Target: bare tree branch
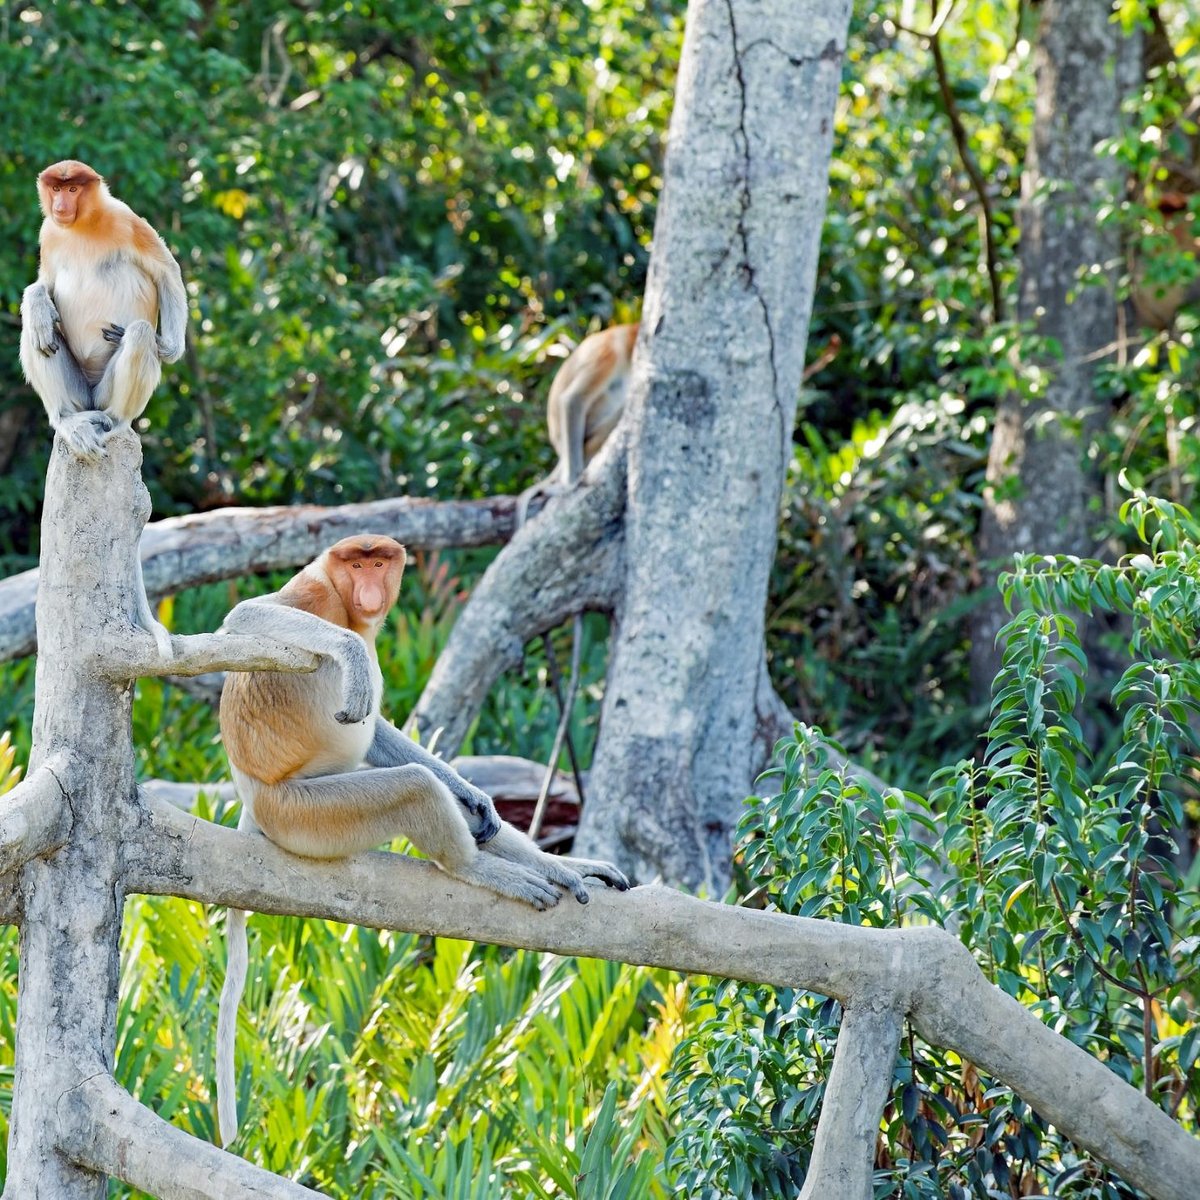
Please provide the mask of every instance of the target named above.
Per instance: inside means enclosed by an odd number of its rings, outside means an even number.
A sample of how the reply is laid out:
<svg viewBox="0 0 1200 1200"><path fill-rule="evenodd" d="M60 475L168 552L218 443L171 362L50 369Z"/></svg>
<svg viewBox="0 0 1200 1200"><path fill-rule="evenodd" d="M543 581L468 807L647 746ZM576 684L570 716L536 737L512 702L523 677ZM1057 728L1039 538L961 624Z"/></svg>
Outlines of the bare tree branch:
<svg viewBox="0 0 1200 1200"><path fill-rule="evenodd" d="M178 636L171 638L174 656L168 660L158 655L151 637L142 631L130 629L126 637L112 639L97 672L109 678L125 679L169 675L192 676L227 670L253 671L258 670L304 672L315 670L319 661L318 656L278 641L257 636L224 633Z"/></svg>
<svg viewBox="0 0 1200 1200"><path fill-rule="evenodd" d="M405 497L374 502L331 507L310 505L260 508L230 508L158 521L145 528L139 549L146 586L152 598L203 583L277 569L289 569L309 562L336 539L366 531L388 534L412 549L491 545L506 542L515 527L516 497L499 496L477 501L439 502ZM0 662L27 655L37 649L33 615L39 572L32 570L0 581Z"/></svg>
<svg viewBox="0 0 1200 1200"><path fill-rule="evenodd" d="M456 751L497 676L520 665L525 643L584 609L611 609L616 603L623 538L625 451L623 434L618 430L591 466L578 487L548 503L536 517L519 530L479 581L456 623L410 720L420 730L423 741L440 729L439 750L450 756Z"/></svg>
<svg viewBox="0 0 1200 1200"><path fill-rule="evenodd" d="M109 1074L102 1073L86 1079L65 1098L60 1110L63 1121L62 1151L78 1166L119 1179L162 1200L307 1200L324 1195L264 1170L172 1126L128 1094Z"/></svg>
<svg viewBox="0 0 1200 1200"><path fill-rule="evenodd" d="M828 1197L870 1197L881 1112L890 1093L896 1051L901 1029L901 1015L888 1000L870 1001L865 999L844 1010L833 1065L828 1079L818 1121L810 1165L799 1200L824 1200Z"/></svg>
<svg viewBox="0 0 1200 1200"><path fill-rule="evenodd" d="M12 871L31 859L61 846L70 834L71 815L64 791L54 772L54 761L39 765L29 777L0 799L0 874Z"/></svg>
<svg viewBox="0 0 1200 1200"><path fill-rule="evenodd" d="M596 891L586 907L567 900L544 913L452 879L434 865L404 856L370 853L322 863L287 854L262 837L246 835L185 815L164 802L149 801L147 816L127 845L129 890L173 895L262 912L293 914L566 954L574 954L804 989L837 998L850 1011L865 1000L869 1011L885 996L931 1044L952 1049L1013 1088L1050 1123L1158 1200L1193 1200L1200 1171L1200 1142L1094 1057L1046 1027L1033 1013L989 983L960 941L939 928L871 929L711 903L662 886L641 887L624 894ZM882 1053L852 1047L844 1071L861 1071L876 1081ZM867 1013L853 1027L894 1043L892 1020Z"/></svg>

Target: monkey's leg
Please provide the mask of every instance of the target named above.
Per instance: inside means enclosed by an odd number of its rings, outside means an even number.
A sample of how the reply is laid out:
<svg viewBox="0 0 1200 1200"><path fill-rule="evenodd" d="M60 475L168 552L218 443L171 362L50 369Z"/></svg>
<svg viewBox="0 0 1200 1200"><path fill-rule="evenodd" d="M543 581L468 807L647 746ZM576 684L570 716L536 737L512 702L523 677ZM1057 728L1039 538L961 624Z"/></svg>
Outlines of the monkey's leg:
<svg viewBox="0 0 1200 1200"><path fill-rule="evenodd" d="M381 768L259 786L253 800L253 817L264 834L286 850L309 857L336 858L382 844L402 835L454 877L544 909L557 903L561 894L554 885L560 872L549 872L536 865L480 854L460 807L443 784L426 768L416 765Z"/></svg>
<svg viewBox="0 0 1200 1200"><path fill-rule="evenodd" d="M161 377L161 363L158 353L155 329L145 320L136 320L123 330L116 326L110 327L115 333L108 339L118 343L117 351L109 361L100 380L94 390L95 405L120 421L131 422L141 415Z"/></svg>
<svg viewBox="0 0 1200 1200"><path fill-rule="evenodd" d="M51 425L77 457L94 462L103 456L103 440L114 424L109 416L97 410L89 383L57 327L59 315L44 284L36 283L26 289L23 297L20 359L25 377L43 401Z"/></svg>

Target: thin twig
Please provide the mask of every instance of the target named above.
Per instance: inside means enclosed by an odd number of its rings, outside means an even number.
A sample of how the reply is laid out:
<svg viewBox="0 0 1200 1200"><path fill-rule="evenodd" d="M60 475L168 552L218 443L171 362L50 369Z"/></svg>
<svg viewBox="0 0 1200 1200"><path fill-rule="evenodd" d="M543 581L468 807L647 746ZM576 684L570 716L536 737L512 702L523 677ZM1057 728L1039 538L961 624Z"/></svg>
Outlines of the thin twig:
<svg viewBox="0 0 1200 1200"><path fill-rule="evenodd" d="M1005 319L1005 309L999 269L992 208L986 181L970 148L969 139L961 113L954 98L947 68L940 41L940 32L944 21L937 21L936 2L934 8L935 21L927 38L929 43L941 96L961 162L967 173L982 208L985 257L992 298L994 322L999 323ZM944 11L948 15L953 5Z"/></svg>

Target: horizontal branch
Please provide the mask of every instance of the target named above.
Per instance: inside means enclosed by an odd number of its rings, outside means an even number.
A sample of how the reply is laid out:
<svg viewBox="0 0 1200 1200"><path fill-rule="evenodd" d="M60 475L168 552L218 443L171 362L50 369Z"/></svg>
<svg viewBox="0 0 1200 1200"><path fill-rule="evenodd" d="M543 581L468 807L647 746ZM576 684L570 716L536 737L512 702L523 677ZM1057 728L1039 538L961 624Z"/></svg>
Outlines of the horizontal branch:
<svg viewBox="0 0 1200 1200"><path fill-rule="evenodd" d="M477 501L438 501L402 498L333 507L311 505L259 508L228 508L154 522L144 529L140 546L146 589L152 598L204 583L273 570L290 569L309 562L336 539L369 531L394 537L412 550L501 544L511 536L516 520L516 497L500 496ZM39 573L35 569L0 581L0 662L30 654L37 648L33 614Z"/></svg>
<svg viewBox="0 0 1200 1200"><path fill-rule="evenodd" d="M543 913L450 878L432 864L398 855L370 853L332 862L315 862L285 853L260 836L245 835L186 815L164 802L151 800L146 820L129 846L129 891L173 895L267 913L291 913L364 925L640 964L815 991L853 1008L856 1001L889 998L895 1011L907 1013L917 1031L934 1045L952 1049L1019 1093L1040 1115L1157 1200L1193 1200L1200 1171L1200 1142L1097 1060L1047 1027L1034 1014L987 982L968 950L945 931L927 926L884 931L706 902L662 886L639 887L625 894L597 890L586 907L568 900Z"/></svg>
<svg viewBox="0 0 1200 1200"><path fill-rule="evenodd" d="M307 672L317 669L320 656L276 640L262 637L222 632L172 637L173 656L169 659L159 656L149 634L131 629L125 639L112 639L98 668L101 673L113 678L127 679L152 676L194 676L226 670Z"/></svg>
<svg viewBox="0 0 1200 1200"><path fill-rule="evenodd" d="M305 859L282 850L260 835L244 834L182 812L166 801L146 796L147 820L127 845L127 891L171 895L264 913L288 913L390 929L674 968L688 972L812 989L845 1000L863 981L892 990L905 984L885 952L878 963L851 966L846 949L871 959L890 940L920 937L928 931L877 931L706 902L666 887L648 886L620 894L599 888L585 907L568 898L547 913L451 878L429 861L385 852L370 852L332 861Z"/></svg>
<svg viewBox="0 0 1200 1200"><path fill-rule="evenodd" d="M0 799L0 874L12 871L26 862L61 846L70 833L71 813L62 788L51 763L43 763L27 778Z"/></svg>
<svg viewBox="0 0 1200 1200"><path fill-rule="evenodd" d="M161 1200L307 1200L324 1195L251 1164L173 1126L134 1099L106 1073L90 1077L68 1095L60 1109L64 1125L61 1149L75 1165L121 1180Z"/></svg>

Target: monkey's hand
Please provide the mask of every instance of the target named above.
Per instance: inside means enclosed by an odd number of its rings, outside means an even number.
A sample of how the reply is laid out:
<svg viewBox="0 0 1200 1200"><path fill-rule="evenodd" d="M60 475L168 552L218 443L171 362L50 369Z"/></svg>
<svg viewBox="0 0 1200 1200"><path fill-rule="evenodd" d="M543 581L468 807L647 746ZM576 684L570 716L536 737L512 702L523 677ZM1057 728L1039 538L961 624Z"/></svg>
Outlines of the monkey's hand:
<svg viewBox="0 0 1200 1200"><path fill-rule="evenodd" d="M501 822L492 799L488 794L475 787L456 773L450 772L451 777L446 782L451 793L465 811L469 829L477 845L482 846L494 839L501 827Z"/></svg>
<svg viewBox="0 0 1200 1200"><path fill-rule="evenodd" d="M115 345L119 345L124 337L125 331L124 327L113 323L102 329L101 333L104 340Z"/></svg>
<svg viewBox="0 0 1200 1200"><path fill-rule="evenodd" d="M54 427L73 454L87 462L94 463L105 457L104 443L114 424L113 419L105 412L91 410L66 414L59 418Z"/></svg>
<svg viewBox="0 0 1200 1200"><path fill-rule="evenodd" d="M47 357L54 355L59 347L59 314L46 288L40 285L32 285L25 293L23 308L23 319L35 347L40 354Z"/></svg>

